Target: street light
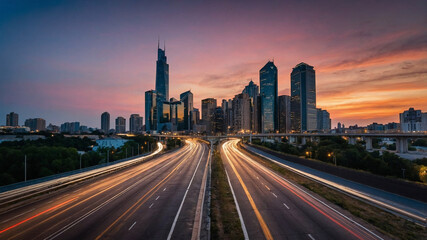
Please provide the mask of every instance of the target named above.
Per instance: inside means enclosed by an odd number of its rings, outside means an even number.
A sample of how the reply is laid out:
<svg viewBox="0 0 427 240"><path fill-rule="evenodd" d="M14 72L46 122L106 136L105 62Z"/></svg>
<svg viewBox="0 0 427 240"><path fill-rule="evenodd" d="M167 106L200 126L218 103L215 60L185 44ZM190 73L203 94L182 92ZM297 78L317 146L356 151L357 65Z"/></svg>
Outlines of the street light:
<svg viewBox="0 0 427 240"><path fill-rule="evenodd" d="M336 157L334 153L332 152L333 153L328 153L328 157L331 157L332 155L333 159L335 166L337 166Z"/></svg>

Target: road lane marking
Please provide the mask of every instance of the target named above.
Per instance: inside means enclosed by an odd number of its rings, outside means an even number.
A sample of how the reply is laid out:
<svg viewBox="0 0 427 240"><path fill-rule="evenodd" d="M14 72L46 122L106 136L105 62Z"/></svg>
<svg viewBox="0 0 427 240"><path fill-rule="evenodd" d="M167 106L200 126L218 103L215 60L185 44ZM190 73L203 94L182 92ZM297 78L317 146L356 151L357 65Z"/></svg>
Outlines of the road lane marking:
<svg viewBox="0 0 427 240"><path fill-rule="evenodd" d="M283 204L289 211L290 208L284 203Z"/></svg>
<svg viewBox="0 0 427 240"><path fill-rule="evenodd" d="M74 191L72 192L75 193L82 190L83 189L78 189Z"/></svg>
<svg viewBox="0 0 427 240"><path fill-rule="evenodd" d="M140 207L155 193L154 189L158 189L163 186L173 173L190 157L188 157L183 160L164 178L146 193L136 202L121 215L111 224L100 234L95 238L97 240L101 238L108 231L118 222L126 215L131 211L132 211L129 215L129 216L133 214ZM192 149L192 146L190 146L190 150ZM187 152L189 153L193 151L191 151Z"/></svg>
<svg viewBox="0 0 427 240"><path fill-rule="evenodd" d="M150 208L155 204L153 203L148 207Z"/></svg>
<svg viewBox="0 0 427 240"><path fill-rule="evenodd" d="M230 159L226 150L225 147L227 143L225 143L222 147L230 165L232 169L236 175L253 209L263 231L264 235L267 240L273 239L273 238L270 231L258 209L250 193L242 179L240 175L237 171L234 165Z"/></svg>
<svg viewBox="0 0 427 240"><path fill-rule="evenodd" d="M43 214L53 210L67 204L68 203L78 198L76 197L75 197L57 205L41 212L20 222L13 225L7 228L0 231L0 234L5 232L22 224Z"/></svg>
<svg viewBox="0 0 427 240"><path fill-rule="evenodd" d="M165 191L167 189L165 188L162 190Z"/></svg>
<svg viewBox="0 0 427 240"><path fill-rule="evenodd" d="M311 234L307 234L308 236L311 240L315 240L315 239Z"/></svg>
<svg viewBox="0 0 427 240"><path fill-rule="evenodd" d="M264 185L267 190L270 191L271 189L266 185Z"/></svg>
<svg viewBox="0 0 427 240"><path fill-rule="evenodd" d="M131 230L136 223L135 221L130 227L128 230L129 232Z"/></svg>
<svg viewBox="0 0 427 240"><path fill-rule="evenodd" d="M18 215L17 215L5 220L6 221L4 221L0 223L5 223L9 221L19 217L36 209L34 208L30 210L29 210Z"/></svg>
<svg viewBox="0 0 427 240"><path fill-rule="evenodd" d="M241 213L240 208L238 203L232 186L230 180L227 170L225 168L225 170L227 177L228 182L231 190L236 207L236 208L238 212L239 217L241 224L241 225L244 235L245 240L249 240L249 239L246 227L244 223L244 221Z"/></svg>
<svg viewBox="0 0 427 240"><path fill-rule="evenodd" d="M294 184L275 173L258 163L248 157L242 153L235 147L235 152L242 156L249 162L264 172L268 175L274 180L299 198L312 207L327 218L329 219L359 239L363 239L360 236L342 224L336 219L329 215L318 207L299 194L289 186L280 181L283 181L291 185L297 189L303 192L312 198L316 200L331 209L329 206L313 196L300 188ZM377 238L382 239L382 238L365 228L361 227L362 228L370 233ZM340 216L346 216L342 214L333 209L335 212L339 213ZM348 217L344 217L354 223L355 221L350 220ZM362 225L355 223L359 226Z"/></svg>
<svg viewBox="0 0 427 240"><path fill-rule="evenodd" d="M277 195L276 194L272 192L272 195L277 198Z"/></svg>
<svg viewBox="0 0 427 240"><path fill-rule="evenodd" d="M160 196L156 196L158 197L154 200L158 200Z"/></svg>
<svg viewBox="0 0 427 240"><path fill-rule="evenodd" d="M181 203L171 228L167 238L167 240L170 240L171 238L176 225L176 223L178 219L179 215L181 211L185 200L188 192L196 174L205 151L204 147L202 153L195 170L187 188Z"/></svg>

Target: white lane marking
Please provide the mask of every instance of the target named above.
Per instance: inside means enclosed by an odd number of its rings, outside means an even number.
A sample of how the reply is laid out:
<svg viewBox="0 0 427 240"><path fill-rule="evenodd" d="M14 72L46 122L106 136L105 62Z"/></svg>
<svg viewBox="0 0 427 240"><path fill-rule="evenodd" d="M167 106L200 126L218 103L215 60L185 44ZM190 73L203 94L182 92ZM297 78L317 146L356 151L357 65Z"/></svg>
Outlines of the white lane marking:
<svg viewBox="0 0 427 240"><path fill-rule="evenodd" d="M315 239L311 234L307 234L308 236L311 240L315 240Z"/></svg>
<svg viewBox="0 0 427 240"><path fill-rule="evenodd" d="M283 204L289 211L290 208L284 203Z"/></svg>
<svg viewBox="0 0 427 240"><path fill-rule="evenodd" d="M167 189L165 188L162 190L165 191Z"/></svg>
<svg viewBox="0 0 427 240"><path fill-rule="evenodd" d="M205 148L204 147L202 153L195 170L187 188L181 203L171 228L167 238L167 240L170 240L177 222L178 218L183 206L185 200L190 187L192 183L197 172L199 166L204 154L205 150Z"/></svg>
<svg viewBox="0 0 427 240"><path fill-rule="evenodd" d="M270 191L270 189L267 185L263 185L267 188L266 189Z"/></svg>
<svg viewBox="0 0 427 240"><path fill-rule="evenodd" d="M16 218L21 216L25 214L35 210L35 208L31 209L18 215L14 216L11 218L7 219L0 223L5 223Z"/></svg>
<svg viewBox="0 0 427 240"><path fill-rule="evenodd" d="M131 230L136 223L135 221L128 230L129 232Z"/></svg>
<svg viewBox="0 0 427 240"><path fill-rule="evenodd" d="M153 203L148 207L150 208L155 204Z"/></svg>
<svg viewBox="0 0 427 240"><path fill-rule="evenodd" d="M236 207L237 211L238 211L239 219L240 219L241 225L244 235L245 240L247 240L249 239L246 227L244 223L243 219L238 202L237 201L233 188L231 184L229 176L227 171L225 168L225 170L227 177L228 182L231 190Z"/></svg>
<svg viewBox="0 0 427 240"><path fill-rule="evenodd" d="M74 191L72 192L74 193L80 191L82 189L78 189Z"/></svg>
<svg viewBox="0 0 427 240"><path fill-rule="evenodd" d="M277 198L277 195L274 193L272 193L273 196Z"/></svg>
<svg viewBox="0 0 427 240"><path fill-rule="evenodd" d="M54 201L52 200L48 202L46 203L50 203Z"/></svg>
<svg viewBox="0 0 427 240"><path fill-rule="evenodd" d="M160 196L159 196L154 200L158 200Z"/></svg>
<svg viewBox="0 0 427 240"><path fill-rule="evenodd" d="M259 177L255 177L258 179L259 181Z"/></svg>
<svg viewBox="0 0 427 240"><path fill-rule="evenodd" d="M260 164L260 163L256 162L250 158L243 154L243 153L236 149L237 152L246 159L255 165L257 165L259 168L264 170L264 172L268 172L280 179L293 186L302 192L306 194L328 208L344 218L358 226L379 239L384 240L384 239L376 234L372 231L360 224L356 221L348 217L319 199L315 197L311 194L296 185L278 174L273 171L269 170L265 167ZM293 170L288 166L284 164L272 159L268 157L253 151L252 153L254 153L259 156L263 158L267 159L295 172L297 172Z"/></svg>

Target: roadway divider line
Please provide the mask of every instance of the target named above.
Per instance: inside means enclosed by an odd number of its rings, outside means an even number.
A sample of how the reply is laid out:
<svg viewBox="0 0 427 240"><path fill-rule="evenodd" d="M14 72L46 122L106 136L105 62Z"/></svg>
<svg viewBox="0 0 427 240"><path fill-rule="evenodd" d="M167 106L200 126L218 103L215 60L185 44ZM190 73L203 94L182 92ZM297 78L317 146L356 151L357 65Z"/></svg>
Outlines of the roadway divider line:
<svg viewBox="0 0 427 240"><path fill-rule="evenodd" d="M229 142L222 144L222 146L225 154L230 165L241 185L253 209L263 231L264 235L267 240L273 239L273 238L269 229L265 222L256 205L244 182L240 175L237 171L234 165L231 160L225 147L229 148Z"/></svg>
<svg viewBox="0 0 427 240"><path fill-rule="evenodd" d="M180 214L181 211L185 200L191 185L197 172L199 166L204 154L205 150L204 147L202 153L195 170L190 181L186 190L183 198L179 208L176 215L169 233L167 239L170 240L171 238L176 225L176 223Z"/></svg>
<svg viewBox="0 0 427 240"><path fill-rule="evenodd" d="M347 220L356 225L364 230L368 233L377 238L382 240L384 239L373 232L357 222L343 214L338 211L327 204L306 191L301 188L295 184L284 178L278 174L259 163L253 160L238 150L236 144L236 152L249 162L256 166L263 171L269 175L274 179L281 185L286 188L297 196L311 206L317 210L323 212L323 211L319 209L308 201L308 200L301 196L285 185L277 180L281 180L294 187L300 191L304 193L310 197ZM342 225L335 220L334 222L336 223L360 239L362 238L346 227ZM333 218L325 213L324 215L333 220Z"/></svg>

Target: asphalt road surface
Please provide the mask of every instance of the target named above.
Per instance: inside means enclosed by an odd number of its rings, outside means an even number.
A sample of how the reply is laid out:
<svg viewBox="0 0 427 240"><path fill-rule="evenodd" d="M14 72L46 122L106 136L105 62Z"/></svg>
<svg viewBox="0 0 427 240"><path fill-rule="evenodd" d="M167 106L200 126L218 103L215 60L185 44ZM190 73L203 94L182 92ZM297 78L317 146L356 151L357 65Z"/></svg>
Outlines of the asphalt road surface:
<svg viewBox="0 0 427 240"><path fill-rule="evenodd" d="M202 220L200 215L204 193L203 188L207 173L209 149L207 145L193 140L187 140L187 144L176 151L164 154L149 161L129 168L56 191L25 202L9 210L0 212L0 239L167 239L197 239L199 226Z"/></svg>
<svg viewBox="0 0 427 240"><path fill-rule="evenodd" d="M367 227L340 212L331 206L331 204L314 196L303 188L285 179L253 160L254 156L250 156L238 146L239 140L231 140L221 144L221 154L238 206L245 236L250 239L366 239L380 239L385 238Z"/></svg>

